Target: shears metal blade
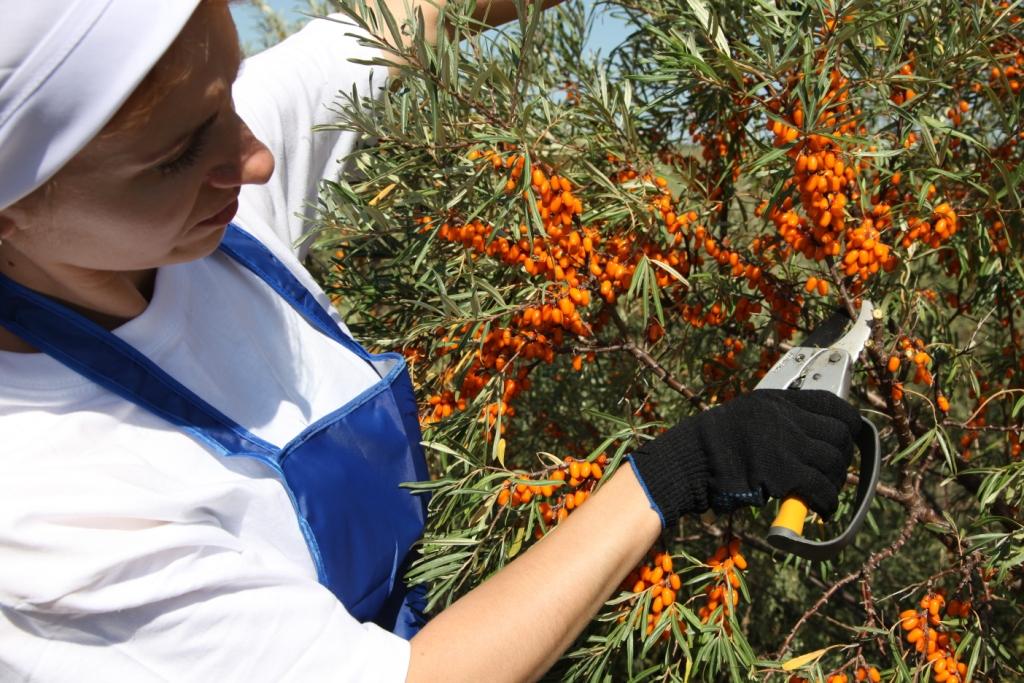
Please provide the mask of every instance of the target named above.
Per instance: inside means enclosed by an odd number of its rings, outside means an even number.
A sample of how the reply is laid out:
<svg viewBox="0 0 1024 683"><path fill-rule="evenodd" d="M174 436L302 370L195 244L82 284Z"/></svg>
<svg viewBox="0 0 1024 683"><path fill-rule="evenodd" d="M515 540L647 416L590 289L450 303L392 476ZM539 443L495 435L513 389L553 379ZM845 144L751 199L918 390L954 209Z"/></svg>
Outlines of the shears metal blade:
<svg viewBox="0 0 1024 683"><path fill-rule="evenodd" d="M855 321L850 327L850 317L843 311L838 311L817 326L807 337L801 346L790 349L765 375L754 389L787 389L802 390L815 389L828 391L844 399L848 399L853 367L870 338L875 306L865 299ZM807 506L797 497L785 498L766 538L773 547L807 559L828 561L851 542L863 524L874 495L880 468L880 447L877 429L870 421L862 417L864 425L857 440L857 446L860 454L858 491L852 519L840 535L826 541L814 541L803 538L802 533L807 513Z"/></svg>

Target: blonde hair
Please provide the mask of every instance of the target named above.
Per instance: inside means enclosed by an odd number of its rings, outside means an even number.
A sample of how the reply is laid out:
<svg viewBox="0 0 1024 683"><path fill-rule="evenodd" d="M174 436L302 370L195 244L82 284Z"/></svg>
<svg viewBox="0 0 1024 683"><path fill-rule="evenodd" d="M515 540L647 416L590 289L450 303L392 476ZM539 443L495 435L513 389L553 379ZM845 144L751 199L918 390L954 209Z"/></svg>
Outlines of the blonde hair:
<svg viewBox="0 0 1024 683"><path fill-rule="evenodd" d="M206 50L208 45L186 46L181 40L176 40L125 102L99 135L106 136L136 129L144 124L159 105L168 91L188 80L191 74L196 50ZM202 0L200 8L204 6L234 4L242 0Z"/></svg>

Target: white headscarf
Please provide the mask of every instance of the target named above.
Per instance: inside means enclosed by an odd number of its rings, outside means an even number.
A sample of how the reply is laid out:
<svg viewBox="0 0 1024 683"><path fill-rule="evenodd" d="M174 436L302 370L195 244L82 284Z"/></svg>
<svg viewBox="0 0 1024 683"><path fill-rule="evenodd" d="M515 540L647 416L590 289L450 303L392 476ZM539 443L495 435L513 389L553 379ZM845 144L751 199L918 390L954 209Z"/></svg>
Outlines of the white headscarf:
<svg viewBox="0 0 1024 683"><path fill-rule="evenodd" d="M177 37L201 0L39 0L21 1L7 0L0 7L0 209L5 208L44 184L107 124Z"/></svg>

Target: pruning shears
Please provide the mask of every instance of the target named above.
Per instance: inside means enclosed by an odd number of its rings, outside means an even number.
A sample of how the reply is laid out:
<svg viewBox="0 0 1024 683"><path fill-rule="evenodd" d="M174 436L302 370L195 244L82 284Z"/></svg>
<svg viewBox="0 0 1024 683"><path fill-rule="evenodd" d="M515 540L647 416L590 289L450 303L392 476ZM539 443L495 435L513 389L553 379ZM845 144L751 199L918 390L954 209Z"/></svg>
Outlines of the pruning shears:
<svg viewBox="0 0 1024 683"><path fill-rule="evenodd" d="M870 323L874 315L874 305L865 299L856 320L844 335L851 318L843 311L837 311L813 330L799 347L792 347L767 373L754 389L813 389L829 391L844 399L848 398L853 367L871 335ZM808 507L797 496L784 499L766 538L773 547L806 559L822 561L830 559L851 542L863 524L874 496L880 468L880 446L878 432L873 423L862 416L863 425L856 443L859 453L859 479L853 517L843 532L831 540L817 541L805 539L802 534Z"/></svg>

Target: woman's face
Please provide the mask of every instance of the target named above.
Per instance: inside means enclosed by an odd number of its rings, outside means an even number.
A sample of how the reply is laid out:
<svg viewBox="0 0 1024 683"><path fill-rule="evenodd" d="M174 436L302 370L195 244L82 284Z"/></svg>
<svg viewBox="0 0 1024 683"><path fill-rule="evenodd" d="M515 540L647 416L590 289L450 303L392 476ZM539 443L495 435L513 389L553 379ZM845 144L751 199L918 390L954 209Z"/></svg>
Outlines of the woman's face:
<svg viewBox="0 0 1024 683"><path fill-rule="evenodd" d="M112 272L139 271L200 258L214 251L235 211L241 185L267 182L274 169L273 157L235 113L230 92L241 61L237 35L226 2L202 2L173 47L188 64L187 77L171 84L143 123L98 136L60 171L47 191L0 212L0 234L12 249L7 265L16 268L18 259L26 259L54 276L62 270Z"/></svg>

